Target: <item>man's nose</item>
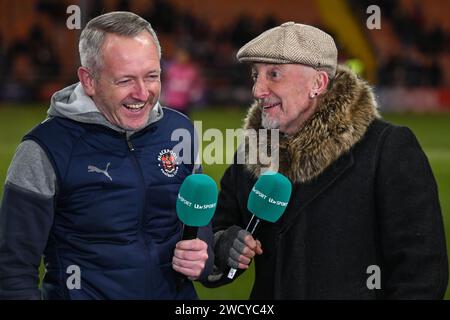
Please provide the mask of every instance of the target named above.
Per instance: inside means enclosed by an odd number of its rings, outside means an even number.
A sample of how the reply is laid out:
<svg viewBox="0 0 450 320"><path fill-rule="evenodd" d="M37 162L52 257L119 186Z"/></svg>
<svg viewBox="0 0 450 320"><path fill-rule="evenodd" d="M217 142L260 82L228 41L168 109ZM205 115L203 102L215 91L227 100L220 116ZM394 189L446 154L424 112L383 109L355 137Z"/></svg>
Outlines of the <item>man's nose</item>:
<svg viewBox="0 0 450 320"><path fill-rule="evenodd" d="M253 95L254 97L259 99L264 98L268 96L270 92L267 83L267 81L261 77L258 77L255 81L254 85L253 86Z"/></svg>
<svg viewBox="0 0 450 320"><path fill-rule="evenodd" d="M148 87L144 81L142 80L136 80L135 83L133 92L132 97L143 102L148 100L150 93Z"/></svg>

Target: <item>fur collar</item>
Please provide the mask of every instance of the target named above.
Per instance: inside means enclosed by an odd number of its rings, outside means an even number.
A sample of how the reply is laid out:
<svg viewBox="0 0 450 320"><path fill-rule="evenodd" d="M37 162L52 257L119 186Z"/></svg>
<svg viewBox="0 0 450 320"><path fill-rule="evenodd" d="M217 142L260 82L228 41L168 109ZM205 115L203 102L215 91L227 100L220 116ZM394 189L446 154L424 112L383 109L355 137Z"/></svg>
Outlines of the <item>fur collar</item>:
<svg viewBox="0 0 450 320"><path fill-rule="evenodd" d="M295 135L287 136L280 134L278 147L279 153L279 171L288 177L293 183L308 182L320 174L331 164L360 140L373 120L380 117L374 95L369 85L344 66L339 66L331 89L320 98L317 110L313 115ZM261 129L261 108L255 102L250 109L244 122L244 129ZM257 178L260 174L262 169L271 169L260 164L250 164L246 161L246 168ZM270 139L268 145L266 150L270 150ZM262 141L258 141L260 148Z"/></svg>

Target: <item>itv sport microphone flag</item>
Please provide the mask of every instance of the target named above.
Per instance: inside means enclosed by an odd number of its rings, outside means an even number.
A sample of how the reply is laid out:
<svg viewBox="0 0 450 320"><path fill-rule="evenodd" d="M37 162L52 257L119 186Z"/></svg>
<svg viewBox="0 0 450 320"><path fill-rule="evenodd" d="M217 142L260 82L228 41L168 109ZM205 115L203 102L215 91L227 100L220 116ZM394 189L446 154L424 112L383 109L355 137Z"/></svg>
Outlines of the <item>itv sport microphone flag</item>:
<svg viewBox="0 0 450 320"><path fill-rule="evenodd" d="M184 223L182 240L188 240L195 239L197 236L198 228L208 225L215 211L218 198L218 190L215 181L210 177L204 174L192 174L185 179L180 187L176 204L176 211L179 219ZM180 274L177 277L176 282L177 290L180 290L187 277Z"/></svg>
<svg viewBox="0 0 450 320"><path fill-rule="evenodd" d="M266 171L265 173L261 174L250 192L247 204L247 208L253 215L246 228L252 235L261 220L267 221L273 223L277 221L285 211L290 199L292 191L292 185L288 178L279 173L271 171ZM227 276L229 279L233 279L237 270L236 268L230 268Z"/></svg>
<svg viewBox="0 0 450 320"><path fill-rule="evenodd" d="M292 185L288 178L278 172L268 171L261 175L253 187L249 195L247 206L248 210L258 218L267 221L274 223L279 219L284 212L288 204L292 190Z"/></svg>
<svg viewBox="0 0 450 320"><path fill-rule="evenodd" d="M200 227L208 225L215 211L218 197L218 189L214 180L206 174L193 174L184 179L179 191L176 205L176 209L178 217L185 225L193 227Z"/></svg>

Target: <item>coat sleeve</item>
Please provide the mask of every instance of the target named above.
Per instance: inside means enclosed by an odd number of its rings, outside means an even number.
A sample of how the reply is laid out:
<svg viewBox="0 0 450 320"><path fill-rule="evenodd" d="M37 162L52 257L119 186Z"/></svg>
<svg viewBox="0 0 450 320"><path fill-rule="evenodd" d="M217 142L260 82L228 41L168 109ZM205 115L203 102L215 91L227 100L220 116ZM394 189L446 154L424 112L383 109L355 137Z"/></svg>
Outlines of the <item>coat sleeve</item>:
<svg viewBox="0 0 450 320"><path fill-rule="evenodd" d="M243 169L243 165L237 164L231 164L226 170L221 180L216 212L213 218L213 229L214 233L222 231L234 225L243 226L245 222L243 218L242 209L237 196L238 190L242 190L243 186L238 184L246 177L244 177L245 173ZM237 162L236 155L234 161Z"/></svg>
<svg viewBox="0 0 450 320"><path fill-rule="evenodd" d="M56 177L49 161L45 154L35 142L25 141L19 147L9 168L0 210L0 299L40 299L41 295L38 288L39 278L39 267L41 259L53 221L54 209L54 194L56 182Z"/></svg>
<svg viewBox="0 0 450 320"><path fill-rule="evenodd" d="M400 127L393 127L387 132L384 142L380 147L376 186L378 221L383 265L380 266L382 287L386 299L442 299L446 290L448 278L448 266L445 236L436 183L428 161L413 133L408 128Z"/></svg>

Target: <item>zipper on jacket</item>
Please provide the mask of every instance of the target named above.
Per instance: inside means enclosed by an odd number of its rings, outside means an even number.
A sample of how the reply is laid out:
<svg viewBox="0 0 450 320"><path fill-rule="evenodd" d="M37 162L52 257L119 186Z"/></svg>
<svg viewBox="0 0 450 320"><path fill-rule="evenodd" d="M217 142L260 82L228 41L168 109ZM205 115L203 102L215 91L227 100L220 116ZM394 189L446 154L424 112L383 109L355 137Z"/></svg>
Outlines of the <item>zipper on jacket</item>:
<svg viewBox="0 0 450 320"><path fill-rule="evenodd" d="M129 151L133 151L135 150L133 145L129 137L127 136L126 135L126 140L129 150Z"/></svg>
<svg viewBox="0 0 450 320"><path fill-rule="evenodd" d="M135 153L134 154L135 149L131 141L130 137L125 134L126 142L134 165L137 173L140 178L142 192L142 206L140 215L139 220L139 224L138 235L145 251L145 255L147 259L148 264L150 264L151 256L150 258L149 249L146 242L143 229L143 223L145 212L145 205L146 193L145 180L140 165ZM150 292L149 283L150 279L146 271L145 273L145 291L146 299L150 298Z"/></svg>

